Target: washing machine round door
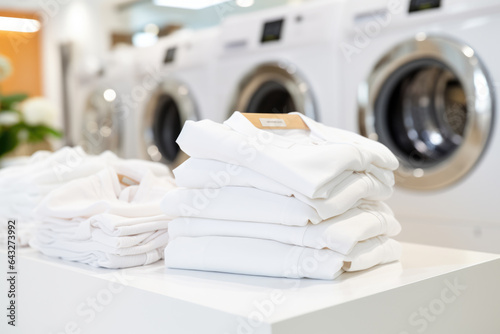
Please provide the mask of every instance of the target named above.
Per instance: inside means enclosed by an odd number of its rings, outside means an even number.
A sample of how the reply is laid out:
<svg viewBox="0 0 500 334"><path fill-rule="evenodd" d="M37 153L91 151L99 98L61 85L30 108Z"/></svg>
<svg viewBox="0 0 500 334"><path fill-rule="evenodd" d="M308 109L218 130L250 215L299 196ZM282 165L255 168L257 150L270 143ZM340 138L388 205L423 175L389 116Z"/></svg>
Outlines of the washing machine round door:
<svg viewBox="0 0 500 334"><path fill-rule="evenodd" d="M380 59L366 82L360 85L358 93L359 117L361 133L370 138L380 141L391 149L400 160L400 166L396 173L397 183L401 186L413 189L426 190L443 188L459 181L473 168L480 158L488 142L492 129L492 120L494 113L494 102L493 89L481 60L471 47L448 38L418 34L415 38L399 44Z"/></svg>
<svg viewBox="0 0 500 334"><path fill-rule="evenodd" d="M245 76L241 81L238 86L230 112L238 111L252 113L286 113L297 111L302 113L316 120L317 115L311 90L306 82L294 66L290 64L282 63L265 63L258 66Z"/></svg>
<svg viewBox="0 0 500 334"><path fill-rule="evenodd" d="M176 141L186 120L197 119L198 112L193 98L187 86L176 81L165 81L152 94L148 103L147 103L143 125L143 147L148 157L153 161L161 161L174 167L184 161L187 157L180 149Z"/></svg>
<svg viewBox="0 0 500 334"><path fill-rule="evenodd" d="M121 154L121 146L122 126L121 119L115 109L113 102L105 100L105 96L108 92L104 90L98 89L89 94L83 114L82 123L82 128L80 144L85 151L90 154L99 154L107 150L109 150L119 155Z"/></svg>

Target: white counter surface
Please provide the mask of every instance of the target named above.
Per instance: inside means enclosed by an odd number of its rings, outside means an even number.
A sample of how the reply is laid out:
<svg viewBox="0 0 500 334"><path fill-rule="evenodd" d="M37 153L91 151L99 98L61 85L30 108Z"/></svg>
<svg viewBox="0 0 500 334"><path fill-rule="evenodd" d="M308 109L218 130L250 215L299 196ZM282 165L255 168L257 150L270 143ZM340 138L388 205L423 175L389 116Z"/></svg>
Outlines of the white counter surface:
<svg viewBox="0 0 500 334"><path fill-rule="evenodd" d="M165 269L163 262L143 267L120 270L99 269L46 257L30 249L24 249L18 253L17 316L15 328L7 325L7 280L1 279L0 287L2 316L1 333L149 333L287 334L302 333L361 333L366 334L465 333L500 334L500 255L403 243L403 257L401 262L380 266L370 270L357 273L345 273L334 281L284 279L204 272ZM1 263L6 263L6 254L4 250L0 251Z"/></svg>

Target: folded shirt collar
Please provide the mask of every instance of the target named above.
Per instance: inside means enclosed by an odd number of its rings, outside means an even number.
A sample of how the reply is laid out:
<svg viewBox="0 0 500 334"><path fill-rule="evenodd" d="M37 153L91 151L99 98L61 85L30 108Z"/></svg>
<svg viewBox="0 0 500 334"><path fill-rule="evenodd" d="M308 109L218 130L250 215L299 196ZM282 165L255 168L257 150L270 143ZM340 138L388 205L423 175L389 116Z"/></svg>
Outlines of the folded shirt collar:
<svg viewBox="0 0 500 334"><path fill-rule="evenodd" d="M243 134L249 137L261 138L265 141L269 140L269 142L277 146L284 147L286 148L298 144L312 145L323 144L322 141L326 141L326 137L321 133L321 129L316 122L302 114L297 112L292 113L300 116L308 126L310 130L309 131L299 130L266 130L257 128L244 116L240 112L236 111L229 119L224 122L225 125L239 133ZM288 133L291 131L304 131L304 138L308 137L308 141L300 140L296 137L280 134L281 131ZM269 136L271 133L272 137Z"/></svg>

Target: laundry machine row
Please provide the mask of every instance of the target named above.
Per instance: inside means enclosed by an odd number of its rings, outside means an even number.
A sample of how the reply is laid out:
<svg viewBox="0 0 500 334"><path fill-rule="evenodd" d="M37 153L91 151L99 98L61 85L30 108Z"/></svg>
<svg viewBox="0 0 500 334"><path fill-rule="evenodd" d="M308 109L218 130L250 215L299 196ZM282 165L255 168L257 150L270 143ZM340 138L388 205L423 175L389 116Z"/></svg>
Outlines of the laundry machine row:
<svg viewBox="0 0 500 334"><path fill-rule="evenodd" d="M496 252L500 252L500 211L498 191L500 183L497 173L500 157L496 152L500 148L498 105L500 66L498 59L500 48L495 42L500 26L500 4L493 0L465 1L427 1L425 6L420 6L417 0L355 0L346 8L343 37L339 46L343 53L340 64L344 77L342 112L337 114L336 124L386 144L398 157L401 165L396 173L397 189L389 203L403 224L402 240Z"/></svg>
<svg viewBox="0 0 500 334"><path fill-rule="evenodd" d="M138 87L134 87L136 104L131 108L128 131L127 156L162 161L174 167L187 158L180 150L175 141L187 119L211 119L221 123L235 111L265 113L278 113L298 111L318 120L331 121L340 100L339 78L336 58L341 54L337 46L340 19L345 0L322 0L309 3L288 5L242 15L227 16L218 27L196 30L184 29L161 39L152 47L138 50L136 63ZM145 80L156 79L156 85L146 85Z"/></svg>

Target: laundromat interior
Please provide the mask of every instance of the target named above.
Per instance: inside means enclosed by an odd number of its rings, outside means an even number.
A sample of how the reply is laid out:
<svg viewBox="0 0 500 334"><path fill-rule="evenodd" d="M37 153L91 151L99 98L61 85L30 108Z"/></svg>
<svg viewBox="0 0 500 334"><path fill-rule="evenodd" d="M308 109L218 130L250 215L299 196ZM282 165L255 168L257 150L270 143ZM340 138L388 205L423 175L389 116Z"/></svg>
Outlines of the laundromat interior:
<svg viewBox="0 0 500 334"><path fill-rule="evenodd" d="M217 333L222 334L367 333L402 334L425 333L500 333L500 176L500 45L500 0L0 0L0 255L7 279L0 280L2 333Z"/></svg>

